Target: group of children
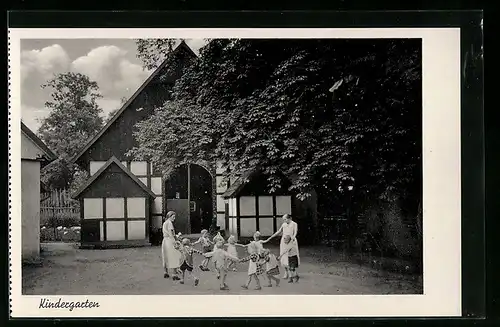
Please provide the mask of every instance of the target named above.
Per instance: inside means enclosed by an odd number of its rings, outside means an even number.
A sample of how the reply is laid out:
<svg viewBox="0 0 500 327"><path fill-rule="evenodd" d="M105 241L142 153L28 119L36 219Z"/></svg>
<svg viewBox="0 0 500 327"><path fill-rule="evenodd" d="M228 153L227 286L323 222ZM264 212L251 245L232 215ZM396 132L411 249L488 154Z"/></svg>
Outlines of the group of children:
<svg viewBox="0 0 500 327"><path fill-rule="evenodd" d="M235 237L231 235L226 242L219 232L211 241L207 230L202 230L201 236L196 242L192 243L185 237L177 246L183 257L180 268L181 278L180 283L184 285L184 279L186 274L194 279L195 287L199 282L199 278L193 275L193 254L198 254L205 257L199 266L201 271L209 271L209 262L213 262L217 276L220 281L220 290L229 290L226 280L229 271L237 272L236 263L243 262L249 262L248 269L248 278L242 288L248 289L253 279L256 284L255 290L260 290L261 286L259 276L265 274L269 283L265 286L272 287L272 280L278 287L280 283L279 274L279 261L283 256L287 256L289 260L284 260L284 268L289 279L289 283L298 282L299 277L295 270L298 266L297 254L289 236L284 236L284 240L287 245L281 252L278 258L267 249L262 246L270 240L260 240L261 234L257 231L253 236L253 241L246 245L238 244ZM236 246L246 248L249 255L244 258L239 259ZM202 252L194 248L197 243L201 245Z"/></svg>

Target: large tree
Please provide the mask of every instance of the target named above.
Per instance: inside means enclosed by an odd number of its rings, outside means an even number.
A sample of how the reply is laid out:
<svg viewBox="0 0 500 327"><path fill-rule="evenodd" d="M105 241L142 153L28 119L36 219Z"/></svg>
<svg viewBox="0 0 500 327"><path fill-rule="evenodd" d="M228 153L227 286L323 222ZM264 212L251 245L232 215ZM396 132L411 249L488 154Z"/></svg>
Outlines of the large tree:
<svg viewBox="0 0 500 327"><path fill-rule="evenodd" d="M297 192L299 197L307 197L313 189L330 196L339 190L352 189L354 193L379 197L394 193L400 195L417 194L420 179L421 123L421 84L420 43L412 40L281 40L214 39L200 50L200 57L176 83L171 101L159 107L151 118L138 124L136 135L140 146L132 152L138 156L149 157L158 165L165 168L195 159L222 160L231 164L231 174L237 175L248 169L261 168L269 177L269 187L273 190L282 186L281 174L291 177L293 182L291 188ZM149 68L171 50L168 46L160 47L162 54L154 56L151 47L144 51L144 43L138 43L139 56Z"/></svg>
<svg viewBox="0 0 500 327"><path fill-rule="evenodd" d="M85 143L99 131L103 124L103 120L101 116L102 110L96 102L101 97L97 83L81 73L68 72L56 75L41 87L52 89L51 99L45 103L45 107L50 110L50 114L43 120L38 132L42 140L58 155L59 159L48 166L44 169L42 178L46 181L51 188L58 188L67 187L71 183L75 168L68 164L70 158L76 155L77 151L83 147Z"/></svg>

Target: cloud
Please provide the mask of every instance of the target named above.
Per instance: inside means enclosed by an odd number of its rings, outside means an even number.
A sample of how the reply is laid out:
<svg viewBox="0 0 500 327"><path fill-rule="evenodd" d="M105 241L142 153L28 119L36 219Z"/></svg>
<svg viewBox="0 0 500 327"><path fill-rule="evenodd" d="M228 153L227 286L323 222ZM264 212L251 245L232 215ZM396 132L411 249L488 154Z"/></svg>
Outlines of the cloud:
<svg viewBox="0 0 500 327"><path fill-rule="evenodd" d="M59 44L55 44L38 50L38 49L23 51L21 53L21 75L23 82L29 75L36 74L45 80L51 77L55 73L59 73L67 70L70 63L70 58L64 49Z"/></svg>
<svg viewBox="0 0 500 327"><path fill-rule="evenodd" d="M84 56L75 59L71 65L71 70L87 75L92 80L97 82L101 92L105 98L120 98L124 96L130 96L142 83L145 79L149 76L150 72L143 69L141 65L130 62L126 57L127 51L113 45L108 46L103 46L93 49Z"/></svg>
<svg viewBox="0 0 500 327"><path fill-rule="evenodd" d="M204 39L186 39L186 44L197 54L199 54L199 49L206 44L207 41Z"/></svg>
<svg viewBox="0 0 500 327"><path fill-rule="evenodd" d="M98 105L103 109L103 113L102 116L104 117L108 117L109 113L116 110L121 108L122 106L122 102L120 99L102 98L97 100Z"/></svg>
<svg viewBox="0 0 500 327"><path fill-rule="evenodd" d="M21 105L21 114L22 120L32 131L36 133L39 128L41 124L40 120L46 118L49 114L51 112L43 107L35 107L27 105Z"/></svg>

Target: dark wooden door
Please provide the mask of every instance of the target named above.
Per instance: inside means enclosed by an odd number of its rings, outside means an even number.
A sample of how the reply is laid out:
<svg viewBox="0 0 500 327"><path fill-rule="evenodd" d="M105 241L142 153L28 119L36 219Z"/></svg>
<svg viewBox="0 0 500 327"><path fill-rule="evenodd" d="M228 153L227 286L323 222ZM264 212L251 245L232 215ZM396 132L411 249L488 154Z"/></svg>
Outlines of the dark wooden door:
<svg viewBox="0 0 500 327"><path fill-rule="evenodd" d="M88 220L84 219L83 222L81 230L81 239L82 243L86 243L99 242L100 240L100 221L98 220Z"/></svg>
<svg viewBox="0 0 500 327"><path fill-rule="evenodd" d="M165 184L166 211L172 210L176 212L177 219L176 222L176 230L185 233L199 233L203 228L208 229L212 221L213 213L212 188L212 178L209 172L204 168L198 165L192 164L182 166L177 169L170 175Z"/></svg>
<svg viewBox="0 0 500 327"><path fill-rule="evenodd" d="M189 214L188 210L189 208L189 204L187 199L167 199L167 212L171 210L176 213L176 219L174 223L175 232L177 233L181 232L183 234L187 234L191 233L188 218L189 220Z"/></svg>

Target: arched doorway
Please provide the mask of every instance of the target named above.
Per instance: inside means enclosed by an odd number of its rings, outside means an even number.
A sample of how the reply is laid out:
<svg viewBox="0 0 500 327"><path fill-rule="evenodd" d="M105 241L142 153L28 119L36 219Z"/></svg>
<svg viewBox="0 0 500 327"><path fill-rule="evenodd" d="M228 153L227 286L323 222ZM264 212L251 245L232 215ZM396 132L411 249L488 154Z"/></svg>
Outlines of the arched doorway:
<svg viewBox="0 0 500 327"><path fill-rule="evenodd" d="M202 166L195 164L185 164L173 171L165 181L165 195L166 211L172 210L176 212L177 218L175 224L176 231L180 232L184 234L198 233L203 229L208 229L212 222L213 213L212 184L212 177L208 171Z"/></svg>

